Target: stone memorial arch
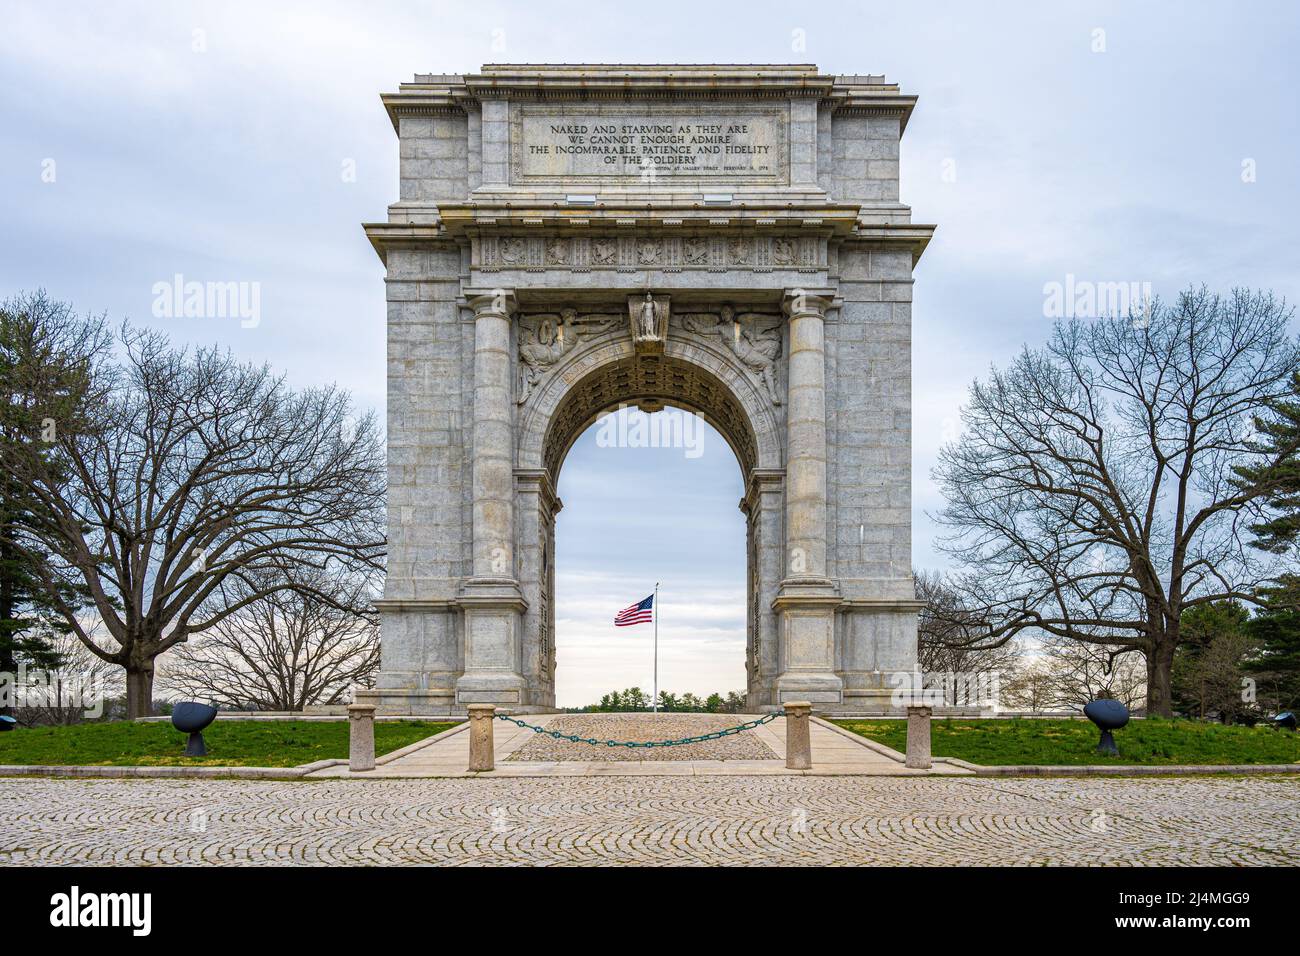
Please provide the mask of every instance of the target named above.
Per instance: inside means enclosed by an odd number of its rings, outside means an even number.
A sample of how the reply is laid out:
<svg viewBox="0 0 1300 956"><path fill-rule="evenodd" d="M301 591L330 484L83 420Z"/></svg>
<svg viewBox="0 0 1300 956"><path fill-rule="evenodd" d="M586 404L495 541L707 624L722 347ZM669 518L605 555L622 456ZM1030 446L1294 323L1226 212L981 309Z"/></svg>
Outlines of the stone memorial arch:
<svg viewBox="0 0 1300 956"><path fill-rule="evenodd" d="M748 533L747 692L752 711L806 698L827 713L868 713L888 708L892 675L915 668L917 610L911 571L910 371L912 271L934 228L912 224L898 188L899 141L916 100L878 76L824 76L813 66L638 66L490 65L475 75L422 75L382 98L400 141L400 196L385 221L365 227L387 270L389 558L382 601L382 669L375 689L360 695L390 713L461 714L468 703L494 703L522 712L554 709L556 482L570 445L600 414L630 403L651 411L671 405L701 414L726 438L743 470Z"/></svg>

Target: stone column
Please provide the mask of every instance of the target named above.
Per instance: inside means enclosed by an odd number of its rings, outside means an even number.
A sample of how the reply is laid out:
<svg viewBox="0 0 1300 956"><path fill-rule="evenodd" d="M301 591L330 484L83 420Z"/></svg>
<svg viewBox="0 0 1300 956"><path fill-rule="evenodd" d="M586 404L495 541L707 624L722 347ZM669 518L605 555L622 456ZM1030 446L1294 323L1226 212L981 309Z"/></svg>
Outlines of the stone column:
<svg viewBox="0 0 1300 956"><path fill-rule="evenodd" d="M905 767L917 769L930 769L932 765L931 750L931 723L932 707L910 704L907 708L907 737Z"/></svg>
<svg viewBox="0 0 1300 956"><path fill-rule="evenodd" d="M747 618L751 628L750 636L747 709L751 712L759 713L778 704L776 681L781 672L779 628L781 622L772 609L784 571L784 472L780 469L754 469L750 474L746 496L740 505L747 515L753 592L748 597Z"/></svg>
<svg viewBox="0 0 1300 956"><path fill-rule="evenodd" d="M811 703L804 701L792 701L784 704L786 724L786 769L802 770L811 769L812 763L810 736L810 725Z"/></svg>
<svg viewBox="0 0 1300 956"><path fill-rule="evenodd" d="M467 708L470 720L469 737L469 759L468 770L473 772L494 771L494 734L495 706L490 704L469 704Z"/></svg>
<svg viewBox="0 0 1300 956"><path fill-rule="evenodd" d="M523 704L524 682L520 672L520 614L527 606L515 576L514 535L514 449L511 372L511 315L514 305L512 292L497 289L468 297L475 316L472 489L472 576L464 582L458 601L465 616L465 672L457 682L457 703Z"/></svg>
<svg viewBox="0 0 1300 956"><path fill-rule="evenodd" d="M374 720L376 709L374 705L354 703L348 706L349 730L349 771L354 772L362 772L374 770L376 765L375 752Z"/></svg>
<svg viewBox="0 0 1300 956"><path fill-rule="evenodd" d="M842 702L842 680L836 675L835 610L842 603L836 583L827 576L827 444L824 315L831 302L830 295L792 289L783 303L789 318L790 353L788 362L787 437L785 480L785 575L773 605L781 616L781 674L777 682L778 702L795 699L836 706Z"/></svg>
<svg viewBox="0 0 1300 956"><path fill-rule="evenodd" d="M510 334L513 295L503 290L495 290L469 300L474 313L473 461L472 466L473 573L475 578L513 581L513 521L514 517L513 446Z"/></svg>
<svg viewBox="0 0 1300 956"><path fill-rule="evenodd" d="M787 530L787 579L824 580L826 568L827 502L827 448L825 375L824 311L829 301L824 297L796 290L787 295L785 306L789 316L790 353L788 363L786 488Z"/></svg>
<svg viewBox="0 0 1300 956"><path fill-rule="evenodd" d="M548 470L515 469L515 505L518 534L515 556L519 587L528 606L522 617L521 647L522 675L526 681L529 703L539 707L554 708L554 613L553 609L554 521L563 504L556 495Z"/></svg>

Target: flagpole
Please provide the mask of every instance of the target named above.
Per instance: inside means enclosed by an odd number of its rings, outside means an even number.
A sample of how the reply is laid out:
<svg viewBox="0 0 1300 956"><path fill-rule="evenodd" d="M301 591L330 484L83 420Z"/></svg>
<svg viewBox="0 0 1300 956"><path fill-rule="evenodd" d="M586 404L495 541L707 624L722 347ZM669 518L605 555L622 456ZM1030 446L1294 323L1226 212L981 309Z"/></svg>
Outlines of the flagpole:
<svg viewBox="0 0 1300 956"><path fill-rule="evenodd" d="M659 582L655 582L654 599L652 603L653 609L654 631L654 658L652 696L652 712L657 713L658 707L657 670L657 646L659 615L659 605L658 598Z"/></svg>

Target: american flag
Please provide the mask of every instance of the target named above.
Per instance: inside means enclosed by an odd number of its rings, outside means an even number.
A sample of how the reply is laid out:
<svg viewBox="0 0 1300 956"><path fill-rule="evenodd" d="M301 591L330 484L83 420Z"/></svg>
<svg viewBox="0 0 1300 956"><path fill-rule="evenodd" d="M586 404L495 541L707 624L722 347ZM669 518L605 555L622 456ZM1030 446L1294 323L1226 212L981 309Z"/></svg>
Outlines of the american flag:
<svg viewBox="0 0 1300 956"><path fill-rule="evenodd" d="M614 626L626 626L652 622L652 607L654 598L653 594L641 601L619 612L614 619Z"/></svg>

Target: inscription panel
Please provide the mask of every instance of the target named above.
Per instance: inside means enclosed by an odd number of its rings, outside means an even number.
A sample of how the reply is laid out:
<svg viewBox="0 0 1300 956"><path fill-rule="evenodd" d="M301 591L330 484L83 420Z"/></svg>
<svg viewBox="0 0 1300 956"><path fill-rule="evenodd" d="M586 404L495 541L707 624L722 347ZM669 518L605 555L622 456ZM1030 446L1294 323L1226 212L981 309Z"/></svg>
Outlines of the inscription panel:
<svg viewBox="0 0 1300 956"><path fill-rule="evenodd" d="M676 181L719 184L785 184L789 183L788 106L753 106L661 104L565 107L515 104L510 115L511 182L515 184L630 184L671 185Z"/></svg>

